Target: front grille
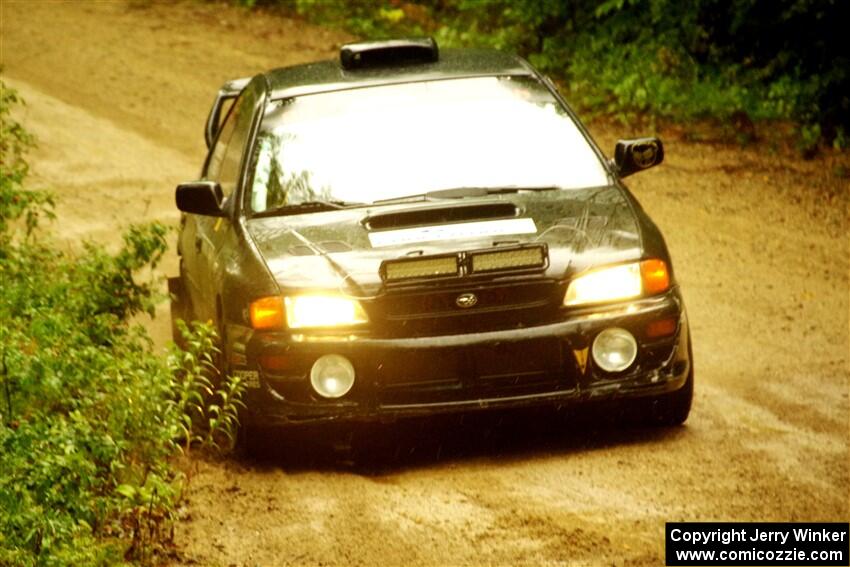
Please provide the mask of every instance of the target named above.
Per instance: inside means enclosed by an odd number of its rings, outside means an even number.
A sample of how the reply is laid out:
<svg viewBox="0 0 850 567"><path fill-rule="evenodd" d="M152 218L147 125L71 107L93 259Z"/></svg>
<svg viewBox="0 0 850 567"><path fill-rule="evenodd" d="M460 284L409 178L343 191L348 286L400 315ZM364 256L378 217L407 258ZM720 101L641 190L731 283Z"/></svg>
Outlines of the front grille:
<svg viewBox="0 0 850 567"><path fill-rule="evenodd" d="M371 307L370 317L380 327L385 335L395 337L407 337L466 333L519 328L552 322L557 318L560 286L554 281L538 279L531 281L497 284L431 286L426 290L407 291L393 290L374 302ZM474 295L473 301L459 302L459 297Z"/></svg>

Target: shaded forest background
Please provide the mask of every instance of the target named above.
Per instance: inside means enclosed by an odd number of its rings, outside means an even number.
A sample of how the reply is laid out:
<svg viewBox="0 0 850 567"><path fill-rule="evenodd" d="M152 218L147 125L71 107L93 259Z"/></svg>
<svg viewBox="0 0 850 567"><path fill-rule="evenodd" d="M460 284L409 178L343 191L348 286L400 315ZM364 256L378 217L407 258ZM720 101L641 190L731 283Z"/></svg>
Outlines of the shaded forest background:
<svg viewBox="0 0 850 567"><path fill-rule="evenodd" d="M838 0L451 0L421 0L416 2L360 0L337 2L326 0L237 0L243 6L280 8L320 24L340 26L360 37L372 39L402 35L433 35L442 46L487 46L519 53L558 82L572 103L585 113L613 117L625 122L637 119L682 121L697 119L713 120L733 128L739 141L746 142L753 134L753 122L776 120L795 122L796 144L805 155L824 142L840 149L850 146L850 41L840 36L850 19L850 3Z"/></svg>

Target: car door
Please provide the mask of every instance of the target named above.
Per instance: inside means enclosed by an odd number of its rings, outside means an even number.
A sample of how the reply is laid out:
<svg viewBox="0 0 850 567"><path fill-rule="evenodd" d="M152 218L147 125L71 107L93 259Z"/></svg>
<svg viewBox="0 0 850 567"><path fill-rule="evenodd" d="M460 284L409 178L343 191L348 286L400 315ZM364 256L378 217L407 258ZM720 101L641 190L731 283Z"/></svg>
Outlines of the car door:
<svg viewBox="0 0 850 567"><path fill-rule="evenodd" d="M204 247L210 245L209 235L218 219L194 214L188 214L184 216L181 234L181 253L185 280L194 310L195 316L201 320L208 320L210 311L207 302L204 281L208 276L205 272L206 268L203 261ZM235 120L232 112L227 115L209 152L202 173L201 177L206 179L210 178L210 172L216 177L233 132Z"/></svg>
<svg viewBox="0 0 850 567"><path fill-rule="evenodd" d="M240 213L235 203L244 160L253 124L257 97L256 89L248 88L236 100L223 125L209 158L203 177L208 180L217 181L222 190L222 207L225 212L224 217L201 217L197 218L195 241L197 283L201 304L195 304L196 315L204 320L217 320L216 303L220 287L221 255L228 245L233 246L233 218Z"/></svg>

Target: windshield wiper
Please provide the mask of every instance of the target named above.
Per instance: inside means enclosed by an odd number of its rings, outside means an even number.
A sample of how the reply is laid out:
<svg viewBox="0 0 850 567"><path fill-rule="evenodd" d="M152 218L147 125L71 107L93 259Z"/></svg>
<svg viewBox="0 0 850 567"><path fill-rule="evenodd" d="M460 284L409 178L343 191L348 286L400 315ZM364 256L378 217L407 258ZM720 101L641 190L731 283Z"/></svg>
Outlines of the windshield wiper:
<svg viewBox="0 0 850 567"><path fill-rule="evenodd" d="M463 187L431 191L424 193L395 198L374 201L374 204L388 204L412 201L422 201L446 199L458 199L468 197L479 197L498 194L517 193L521 191L545 191L558 190L561 188L554 186L530 187L505 186L507 187Z"/></svg>
<svg viewBox="0 0 850 567"><path fill-rule="evenodd" d="M339 201L312 200L296 203L288 204L252 214L254 218L260 217L277 216L282 216L290 214L300 214L306 212L321 212L333 210L338 210L361 206L365 206L365 203L359 203Z"/></svg>

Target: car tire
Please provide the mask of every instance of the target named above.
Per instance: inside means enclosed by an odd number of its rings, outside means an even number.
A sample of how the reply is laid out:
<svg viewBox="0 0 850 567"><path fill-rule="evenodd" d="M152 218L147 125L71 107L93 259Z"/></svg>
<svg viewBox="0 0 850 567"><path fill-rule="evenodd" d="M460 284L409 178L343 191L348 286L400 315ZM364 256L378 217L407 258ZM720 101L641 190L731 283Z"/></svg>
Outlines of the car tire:
<svg viewBox="0 0 850 567"><path fill-rule="evenodd" d="M235 450L238 456L250 459L254 459L265 456L270 448L269 439L272 432L267 428L252 424L242 417L237 432L235 442Z"/></svg>
<svg viewBox="0 0 850 567"><path fill-rule="evenodd" d="M231 371L229 363L229 355L227 347L226 331L223 323L219 323L216 327L217 342L216 346L217 350L214 354L213 359L213 364L216 370L211 377L211 382L216 390L224 384L227 377Z"/></svg>
<svg viewBox="0 0 850 567"><path fill-rule="evenodd" d="M680 425L686 421L689 415L691 409L693 396L693 371L691 370L683 387L678 390L652 399L647 412L647 420L649 425L668 426Z"/></svg>
<svg viewBox="0 0 850 567"><path fill-rule="evenodd" d="M193 318L192 310L190 300L187 294L181 269L181 276L168 279L168 289L170 297L170 309L172 340L181 348L185 346L185 342L177 324L177 320L183 320L188 324Z"/></svg>
<svg viewBox="0 0 850 567"><path fill-rule="evenodd" d="M685 384L678 390L651 398L643 414L646 425L669 426L675 426L684 423L687 419L691 410L694 390L694 377L693 358L691 344L688 340L689 369Z"/></svg>

